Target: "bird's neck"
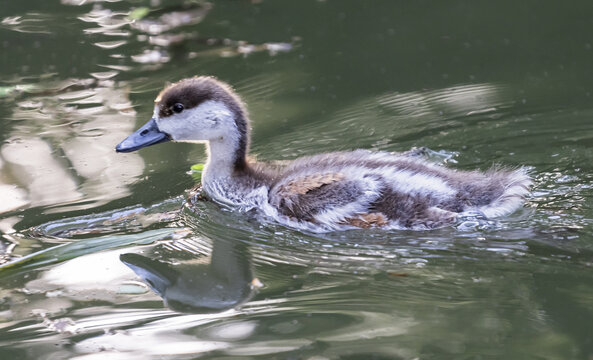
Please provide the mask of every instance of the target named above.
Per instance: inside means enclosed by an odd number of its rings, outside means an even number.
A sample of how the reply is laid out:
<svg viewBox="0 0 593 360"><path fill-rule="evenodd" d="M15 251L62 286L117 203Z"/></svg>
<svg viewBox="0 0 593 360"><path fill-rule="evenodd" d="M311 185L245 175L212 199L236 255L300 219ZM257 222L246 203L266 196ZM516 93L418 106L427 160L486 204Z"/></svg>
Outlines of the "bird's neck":
<svg viewBox="0 0 593 360"><path fill-rule="evenodd" d="M211 193L212 196L217 197L213 192L218 192L218 197L225 198L230 188L234 188L242 174L248 170L246 159L248 148L249 133L248 126L248 119L245 110L239 101L228 101L230 109L233 114L234 126L231 126L232 131L227 131L224 136L213 138L207 141L206 147L208 158L202 178L202 184L207 192Z"/></svg>
<svg viewBox="0 0 593 360"><path fill-rule="evenodd" d="M245 144L232 137L226 137L218 139L211 140L206 143L206 148L208 159L204 171L204 180L210 180L230 178L244 171L247 165L245 155L247 150Z"/></svg>

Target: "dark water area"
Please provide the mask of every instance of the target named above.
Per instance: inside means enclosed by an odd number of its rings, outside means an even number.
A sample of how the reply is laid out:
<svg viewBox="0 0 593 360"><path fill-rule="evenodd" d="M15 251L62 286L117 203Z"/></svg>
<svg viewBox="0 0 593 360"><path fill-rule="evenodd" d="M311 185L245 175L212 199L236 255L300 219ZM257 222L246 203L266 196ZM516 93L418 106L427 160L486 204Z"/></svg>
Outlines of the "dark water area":
<svg viewBox="0 0 593 360"><path fill-rule="evenodd" d="M593 359L593 5L590 1L560 2L377 1L331 0L129 1L40 0L4 2L0 14L0 359ZM307 154L360 148L397 152L425 146L430 160L455 169L487 169L493 165L528 168L536 182L524 208L505 218L428 231L388 231L373 229L317 234L302 232L206 201L192 206L183 205L187 192L197 181L189 172L191 165L206 161L202 145L168 143L129 154L116 154L113 146L152 117L154 98L165 83L196 75L212 75L233 85L248 107L252 121L251 153L260 160L290 160Z"/></svg>

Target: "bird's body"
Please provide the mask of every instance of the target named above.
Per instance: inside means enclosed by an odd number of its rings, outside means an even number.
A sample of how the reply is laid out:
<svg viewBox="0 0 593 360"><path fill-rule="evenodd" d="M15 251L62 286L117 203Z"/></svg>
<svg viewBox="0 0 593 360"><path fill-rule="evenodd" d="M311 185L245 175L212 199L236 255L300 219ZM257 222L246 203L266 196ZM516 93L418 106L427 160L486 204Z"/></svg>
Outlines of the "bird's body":
<svg viewBox="0 0 593 360"><path fill-rule="evenodd" d="M427 162L418 156L361 150L320 154L297 159L283 166L277 166L248 162L246 157L249 138L247 113L240 100L228 86L210 77L198 77L184 80L165 88L157 98L153 119L115 148L123 153L167 140L207 143L208 159L202 178L203 191L212 199L245 210L255 209L284 224L314 231L326 231L369 227L427 229L445 226L456 222L460 213L479 214L489 218L507 215L521 206L532 182L524 169L508 170L494 168L486 172L468 171L457 171Z"/></svg>

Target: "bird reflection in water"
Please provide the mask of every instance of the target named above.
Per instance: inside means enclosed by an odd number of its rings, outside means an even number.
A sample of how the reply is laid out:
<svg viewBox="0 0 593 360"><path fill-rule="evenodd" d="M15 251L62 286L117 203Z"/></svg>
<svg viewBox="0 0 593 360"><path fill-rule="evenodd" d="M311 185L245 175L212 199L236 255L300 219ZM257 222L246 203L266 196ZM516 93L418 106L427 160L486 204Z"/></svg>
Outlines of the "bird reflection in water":
<svg viewBox="0 0 593 360"><path fill-rule="evenodd" d="M199 259L185 260L174 265L170 263L133 253L122 254L119 259L129 267L161 297L170 309L181 312L200 313L213 313L220 312L234 308L244 303L252 297L254 290L262 285L253 275L250 255L246 245L236 240L219 239L214 241L210 263L205 264Z"/></svg>

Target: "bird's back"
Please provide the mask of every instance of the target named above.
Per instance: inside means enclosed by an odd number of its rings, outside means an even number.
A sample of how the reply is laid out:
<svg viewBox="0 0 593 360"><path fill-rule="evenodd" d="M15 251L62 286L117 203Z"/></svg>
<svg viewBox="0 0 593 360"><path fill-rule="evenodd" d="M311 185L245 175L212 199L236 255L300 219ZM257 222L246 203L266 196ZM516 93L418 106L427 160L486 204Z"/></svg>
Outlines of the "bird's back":
<svg viewBox="0 0 593 360"><path fill-rule="evenodd" d="M507 215L521 205L531 183L530 179L524 170L492 169L483 173L475 171L469 172L452 170L423 160L419 158L382 152L371 152L362 149L350 152L339 152L303 157L292 162L278 175L270 186L269 203L278 209L280 214L298 222L307 221L332 229L346 226L365 227L373 225L382 226L390 225L406 228L434 228L454 222L459 212L476 211L487 217Z"/></svg>

